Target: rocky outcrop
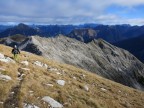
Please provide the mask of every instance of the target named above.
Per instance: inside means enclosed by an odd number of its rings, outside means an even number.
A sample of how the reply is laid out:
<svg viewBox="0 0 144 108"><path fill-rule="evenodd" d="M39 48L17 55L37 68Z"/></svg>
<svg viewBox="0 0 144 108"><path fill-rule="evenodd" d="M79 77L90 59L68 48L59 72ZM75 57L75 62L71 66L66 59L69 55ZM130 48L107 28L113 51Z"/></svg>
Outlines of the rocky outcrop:
<svg viewBox="0 0 144 108"><path fill-rule="evenodd" d="M9 57L6 57L2 54L0 52L0 61L3 62L10 63L8 62L14 63L16 62L11 58Z"/></svg>
<svg viewBox="0 0 144 108"><path fill-rule="evenodd" d="M68 37L73 38L86 43L91 42L93 40L97 38L97 32L96 31L92 29L85 28L83 29L75 29L72 31L70 31L72 32L68 34Z"/></svg>
<svg viewBox="0 0 144 108"><path fill-rule="evenodd" d="M143 89L144 85L144 65L135 57L127 51L114 46L101 39L95 40L87 44L73 39L62 36L59 36L55 38L43 38L36 36L32 36L27 42L29 41L36 46L37 46L38 51L40 51L43 56L48 58L54 60L64 63L70 64L92 72L104 77L115 81L125 85L139 89ZM23 48L25 51L29 44L21 44L21 47L26 46Z"/></svg>
<svg viewBox="0 0 144 108"><path fill-rule="evenodd" d="M46 96L42 98L42 100L48 103L48 105L49 103L51 107L54 108L63 108L63 105L56 101L52 98L48 96Z"/></svg>

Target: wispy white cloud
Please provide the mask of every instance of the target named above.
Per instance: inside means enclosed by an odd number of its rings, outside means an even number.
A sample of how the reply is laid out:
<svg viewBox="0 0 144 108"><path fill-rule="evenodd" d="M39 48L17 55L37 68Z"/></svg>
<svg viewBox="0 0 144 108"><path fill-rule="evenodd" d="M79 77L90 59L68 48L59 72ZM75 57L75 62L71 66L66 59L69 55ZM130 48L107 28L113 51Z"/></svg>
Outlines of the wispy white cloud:
<svg viewBox="0 0 144 108"><path fill-rule="evenodd" d="M137 18L131 19L124 19L122 16L108 13L105 13L105 11L108 7L113 5L124 6L130 8L132 8L136 6L144 4L144 0L96 0L91 1L89 0L0 0L0 8L1 6L0 13L0 22L19 22L38 23L57 24L70 24L89 23L91 22L96 23L111 24L120 23L124 23L137 24L144 24L143 19L141 18L135 19Z"/></svg>
<svg viewBox="0 0 144 108"><path fill-rule="evenodd" d="M130 7L144 4L144 0L110 0L111 5L112 3L123 6L129 6Z"/></svg>

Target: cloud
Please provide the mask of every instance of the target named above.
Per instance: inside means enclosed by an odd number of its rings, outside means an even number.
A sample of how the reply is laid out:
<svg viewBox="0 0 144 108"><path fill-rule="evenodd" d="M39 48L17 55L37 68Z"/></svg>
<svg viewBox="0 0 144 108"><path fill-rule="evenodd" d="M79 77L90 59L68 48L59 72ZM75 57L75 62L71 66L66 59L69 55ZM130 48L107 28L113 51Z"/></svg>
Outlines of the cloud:
<svg viewBox="0 0 144 108"><path fill-rule="evenodd" d="M121 6L127 6L131 7L144 4L144 0L110 0L110 2Z"/></svg>
<svg viewBox="0 0 144 108"><path fill-rule="evenodd" d="M0 13L0 22L15 22L34 23L53 24L71 24L90 23L95 23L110 24L123 22L128 20L131 24L132 20L136 21L138 24L143 23L142 18L136 19L125 19L120 15L116 15L113 13L106 13L107 8L113 5L122 6L130 8L132 8L136 6L144 4L144 0L103 0L105 1L99 0L92 0L94 1L86 0L7 0L9 1L4 0L0 0L0 8L1 6Z"/></svg>

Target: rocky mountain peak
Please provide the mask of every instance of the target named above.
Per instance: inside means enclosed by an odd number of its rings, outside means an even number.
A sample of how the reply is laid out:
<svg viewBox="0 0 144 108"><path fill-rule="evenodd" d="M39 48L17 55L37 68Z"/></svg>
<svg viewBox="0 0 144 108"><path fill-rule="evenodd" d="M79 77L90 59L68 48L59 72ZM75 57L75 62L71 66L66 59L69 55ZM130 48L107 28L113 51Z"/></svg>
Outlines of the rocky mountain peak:
<svg viewBox="0 0 144 108"><path fill-rule="evenodd" d="M84 28L80 29L74 29L68 36L72 38L74 38L80 41L87 43L91 41L97 37L97 32L95 30L87 28Z"/></svg>
<svg viewBox="0 0 144 108"><path fill-rule="evenodd" d="M21 23L16 26L16 27L20 29L30 28L28 25Z"/></svg>
<svg viewBox="0 0 144 108"><path fill-rule="evenodd" d="M4 31L0 33L0 37L3 37L17 35L18 34L26 36L35 35L40 33L35 29L34 30L31 26L30 28L29 26L22 23L20 23L20 24L11 28L7 29Z"/></svg>
<svg viewBox="0 0 144 108"><path fill-rule="evenodd" d="M84 35L88 35L93 37L96 36L96 31L92 29L88 28L84 28L80 29L75 29L71 32L75 34L73 35L82 35L80 36Z"/></svg>

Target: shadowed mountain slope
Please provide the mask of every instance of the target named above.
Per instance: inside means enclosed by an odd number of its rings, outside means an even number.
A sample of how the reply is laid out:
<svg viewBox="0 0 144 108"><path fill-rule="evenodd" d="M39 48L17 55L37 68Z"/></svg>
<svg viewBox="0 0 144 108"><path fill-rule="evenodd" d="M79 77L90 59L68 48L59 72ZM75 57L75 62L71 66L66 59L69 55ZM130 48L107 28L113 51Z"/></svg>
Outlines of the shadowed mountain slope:
<svg viewBox="0 0 144 108"><path fill-rule="evenodd" d="M115 45L122 48L127 50L133 54L140 60L143 62L144 62L144 35L142 35L131 39L129 39L115 43L113 44Z"/></svg>
<svg viewBox="0 0 144 108"><path fill-rule="evenodd" d="M14 35L19 34L27 36L35 35L39 34L37 30L32 28L27 25L20 23L20 24L11 28L9 28L4 31L0 33L0 37L2 37L0 38L10 36Z"/></svg>

